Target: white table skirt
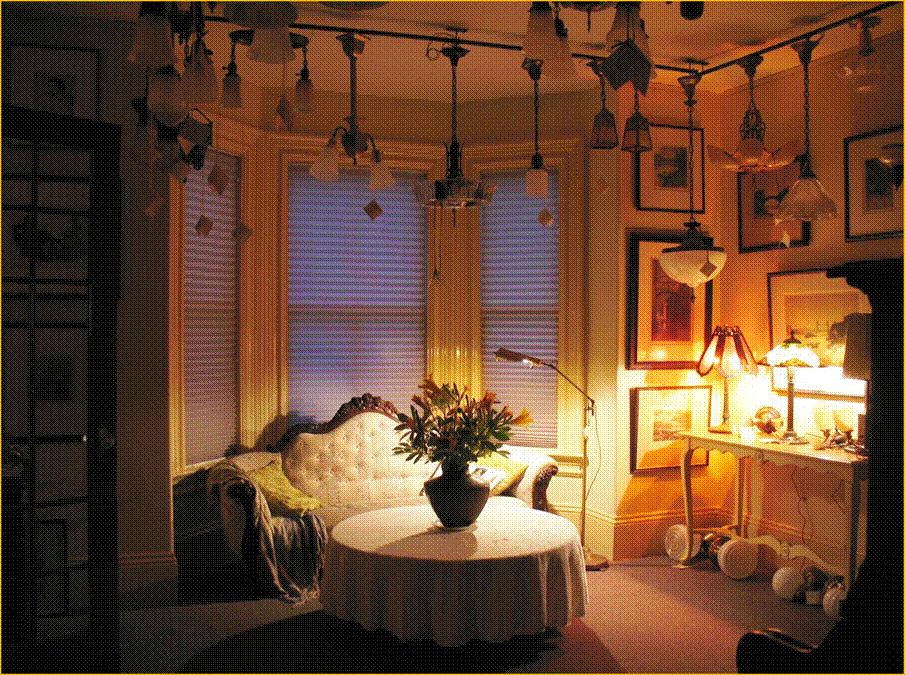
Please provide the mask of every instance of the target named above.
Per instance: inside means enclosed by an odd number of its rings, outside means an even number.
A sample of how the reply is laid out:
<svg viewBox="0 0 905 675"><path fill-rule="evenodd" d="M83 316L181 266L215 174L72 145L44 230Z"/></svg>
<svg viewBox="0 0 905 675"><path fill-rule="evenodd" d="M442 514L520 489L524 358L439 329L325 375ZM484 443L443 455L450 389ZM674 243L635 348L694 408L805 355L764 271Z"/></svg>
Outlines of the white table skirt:
<svg viewBox="0 0 905 675"><path fill-rule="evenodd" d="M549 628L562 628L574 617L584 616L587 600L587 582L581 543L575 526L566 518L514 504L511 498L492 497L475 524L464 530L443 529L429 505L404 506L362 513L336 524L327 547L320 598L324 611L343 619L356 622L370 630L386 629L404 641L433 640L443 647L457 646L474 639L501 643L518 634L537 634Z"/></svg>

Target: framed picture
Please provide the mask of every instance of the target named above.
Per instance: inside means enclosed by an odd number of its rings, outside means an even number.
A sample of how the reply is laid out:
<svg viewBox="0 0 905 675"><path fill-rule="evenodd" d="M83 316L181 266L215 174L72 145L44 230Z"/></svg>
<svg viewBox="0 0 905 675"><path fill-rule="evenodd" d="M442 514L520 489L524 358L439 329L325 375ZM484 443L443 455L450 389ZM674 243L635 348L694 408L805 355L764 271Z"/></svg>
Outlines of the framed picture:
<svg viewBox="0 0 905 675"><path fill-rule="evenodd" d="M4 69L3 98L5 103L59 114L91 119L98 119L98 50L61 49L30 44L13 44L4 47L3 56L7 65Z"/></svg>
<svg viewBox="0 0 905 675"><path fill-rule="evenodd" d="M694 289L668 278L658 261L658 255L666 248L679 244L683 237L682 233L633 231L629 233L627 319L627 368L632 369L675 369L694 368L710 334L712 313L712 280Z"/></svg>
<svg viewBox="0 0 905 675"><path fill-rule="evenodd" d="M771 348L781 343L794 331L796 338L815 351L820 360L821 368L800 367L795 369L794 380L796 391L841 396L863 397L865 393L865 382L843 377L842 370L848 325L852 314L871 312L869 300L865 294L847 284L844 278L827 278L825 269L768 273L768 284ZM774 391L787 390L787 373L785 368L775 367L770 369Z"/></svg>
<svg viewBox="0 0 905 675"><path fill-rule="evenodd" d="M693 209L695 213L703 213L705 208L704 164L703 160L704 134L702 128L693 127L693 172L689 172L689 136L688 127L650 124L652 150L634 154L635 209L645 211L689 212L689 174L692 173L694 182Z"/></svg>
<svg viewBox="0 0 905 675"><path fill-rule="evenodd" d="M632 473L640 470L679 467L686 444L680 433L691 431L706 431L710 422L711 389L709 385L689 386L639 387L630 389L630 469ZM692 454L692 465L706 465L708 461L708 451L698 448Z"/></svg>
<svg viewBox="0 0 905 675"><path fill-rule="evenodd" d="M810 243L811 225L810 221L791 220L777 223L772 215L800 173L800 166L796 161L788 165L774 170L754 173L740 172L737 177L738 213L738 240L739 252L744 253L784 247L806 246Z"/></svg>
<svg viewBox="0 0 905 675"><path fill-rule="evenodd" d="M903 176L902 155L903 125L892 127L851 136L844 141L845 191L845 239L853 241L895 237L901 237L903 233L903 208L901 187Z"/></svg>

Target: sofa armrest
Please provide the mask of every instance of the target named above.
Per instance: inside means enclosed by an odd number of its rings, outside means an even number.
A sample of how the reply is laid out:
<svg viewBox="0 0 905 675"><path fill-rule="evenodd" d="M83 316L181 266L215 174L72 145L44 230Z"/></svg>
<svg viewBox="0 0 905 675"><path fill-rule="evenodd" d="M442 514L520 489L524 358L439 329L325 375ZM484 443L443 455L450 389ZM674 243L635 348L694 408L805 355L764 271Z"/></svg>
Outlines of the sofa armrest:
<svg viewBox="0 0 905 675"><path fill-rule="evenodd" d="M509 453L508 455L511 460L529 465L521 479L508 490L506 494L518 497L534 508L539 510L548 511L547 489L552 478L558 471L558 465L551 457L539 451L527 448L506 445L501 448Z"/></svg>

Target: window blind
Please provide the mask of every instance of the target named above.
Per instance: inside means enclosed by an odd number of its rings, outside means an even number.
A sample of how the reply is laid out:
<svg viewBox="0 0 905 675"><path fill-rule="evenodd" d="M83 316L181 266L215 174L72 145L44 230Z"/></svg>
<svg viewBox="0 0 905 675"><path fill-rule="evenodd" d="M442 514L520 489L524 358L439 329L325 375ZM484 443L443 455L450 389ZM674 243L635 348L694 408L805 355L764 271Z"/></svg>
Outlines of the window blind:
<svg viewBox="0 0 905 675"><path fill-rule="evenodd" d="M384 213L372 221L362 207L375 198L368 186L368 173L362 169L341 170L340 180L333 182L316 181L305 167L295 166L289 170L289 270L288 293L289 333L289 415L314 422L328 421L342 403L368 392L406 410L424 375L425 311L426 210L415 201L413 185L421 176L394 171L398 185L375 196Z"/></svg>
<svg viewBox="0 0 905 675"><path fill-rule="evenodd" d="M238 442L238 397L239 257L240 247L232 233L239 223L239 158L209 149L203 171L191 171L184 185L183 298L183 344L185 463L189 465L223 456L225 450ZM229 176L228 185L220 196L212 191L206 179L216 162ZM215 223L207 236L196 233L195 226L202 213Z"/></svg>
<svg viewBox="0 0 905 675"><path fill-rule="evenodd" d="M519 171L489 174L487 178L498 185L492 202L482 207L481 309L483 385L517 414L525 407L534 421L526 427L513 427L511 437L512 444L543 448L555 448L557 444L557 373L549 368L529 368L525 365L495 359L492 353L501 346L555 364L558 358L559 273L558 183L556 170L550 170L550 188L548 199L530 198L525 195L525 171ZM537 219L544 206L551 213L554 222L549 226L542 225Z"/></svg>

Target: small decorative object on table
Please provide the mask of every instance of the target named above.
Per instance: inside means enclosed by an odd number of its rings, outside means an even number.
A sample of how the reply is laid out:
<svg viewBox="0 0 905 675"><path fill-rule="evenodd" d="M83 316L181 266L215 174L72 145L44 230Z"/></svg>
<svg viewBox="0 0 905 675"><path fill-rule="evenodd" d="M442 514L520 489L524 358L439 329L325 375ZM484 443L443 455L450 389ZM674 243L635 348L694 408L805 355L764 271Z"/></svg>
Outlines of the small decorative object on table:
<svg viewBox="0 0 905 675"><path fill-rule="evenodd" d="M399 413L397 431L402 431L402 439L393 452L406 455L407 460L439 462L442 474L425 481L424 488L431 505L443 526L450 528L466 527L474 523L487 501L490 487L487 481L469 474L469 464L499 449L508 440L511 425L526 425L532 420L526 409L516 417L505 405L500 410L493 405L499 403L494 394L487 392L480 400L469 395L467 388L461 389L455 384L438 385L428 377L421 386L425 394L412 396L411 415Z"/></svg>

